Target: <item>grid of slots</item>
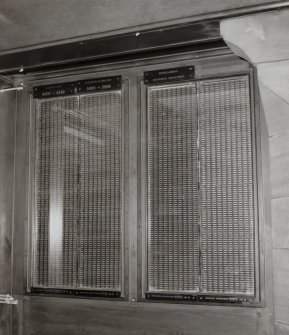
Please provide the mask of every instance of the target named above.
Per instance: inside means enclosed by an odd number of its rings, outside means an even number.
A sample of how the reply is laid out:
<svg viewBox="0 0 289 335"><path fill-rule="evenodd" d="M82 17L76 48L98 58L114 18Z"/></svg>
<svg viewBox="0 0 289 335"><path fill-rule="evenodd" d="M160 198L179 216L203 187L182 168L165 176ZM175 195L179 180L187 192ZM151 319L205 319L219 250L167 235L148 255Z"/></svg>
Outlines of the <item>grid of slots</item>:
<svg viewBox="0 0 289 335"><path fill-rule="evenodd" d="M148 129L149 133L148 142L149 176L149 231L148 278L150 291L194 292L198 290L199 282L199 238L198 215L197 125L197 116L196 87L193 83L175 86L155 87L148 89Z"/></svg>
<svg viewBox="0 0 289 335"><path fill-rule="evenodd" d="M181 292L187 291L214 294L255 295L255 232L253 146L249 82L249 76L241 76L225 79L211 80L199 82L197 86L193 84L184 84L148 87L148 253L148 290L168 292L174 291Z"/></svg>
<svg viewBox="0 0 289 335"><path fill-rule="evenodd" d="M77 235L78 215L77 211L78 197L77 193L78 157L78 141L72 132L65 131L65 129L73 129L78 126L75 114L78 108L78 100L75 98L52 99L40 103L37 115L37 160L36 181L37 223L36 227L35 274L33 284L37 286L46 286L53 287L68 286L75 287L77 280Z"/></svg>
<svg viewBox="0 0 289 335"><path fill-rule="evenodd" d="M67 97L43 100L39 104L36 117L37 128L36 151L36 223L34 227L34 263L33 286L64 288L113 289L120 290L122 261L122 193L122 126L121 91L113 91L79 97Z"/></svg>
<svg viewBox="0 0 289 335"><path fill-rule="evenodd" d="M200 102L199 122L200 128L200 159L201 221L202 251L201 256L202 266L201 287L203 292L213 293L254 294L255 276L254 220L254 213L252 143L250 102L248 76L223 80L213 80L201 83L199 92Z"/></svg>
<svg viewBox="0 0 289 335"><path fill-rule="evenodd" d="M122 236L122 231L121 227L122 215L121 209L122 205L122 128L121 97L120 92L90 95L81 97L80 102L81 119L80 132L80 180L81 198L80 206L81 210L80 221L80 287L88 287L114 289L120 289L121 280Z"/></svg>

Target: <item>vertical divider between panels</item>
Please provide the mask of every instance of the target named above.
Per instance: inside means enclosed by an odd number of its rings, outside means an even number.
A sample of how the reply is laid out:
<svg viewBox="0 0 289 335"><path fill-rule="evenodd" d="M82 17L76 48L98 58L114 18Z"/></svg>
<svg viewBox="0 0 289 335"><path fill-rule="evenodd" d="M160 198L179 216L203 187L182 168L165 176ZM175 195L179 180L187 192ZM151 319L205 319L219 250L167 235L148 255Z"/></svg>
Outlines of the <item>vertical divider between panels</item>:
<svg viewBox="0 0 289 335"><path fill-rule="evenodd" d="M36 278L38 275L39 270L37 266L38 258L37 253L37 249L36 245L38 242L38 223L36 210L37 206L37 184L35 176L36 176L36 171L37 151L36 149L38 145L38 137L37 133L38 131L38 127L37 122L38 124L37 112L39 108L39 100L36 100L33 106L33 110L30 117L31 125L30 133L30 137L32 145L30 147L30 153L31 161L33 162L31 171L30 176L31 183L28 184L31 185L32 196L31 197L32 201L31 206L28 211L31 212L32 226L31 224L32 248L32 255L31 260L32 266L29 272L31 278L29 287L36 284Z"/></svg>
<svg viewBox="0 0 289 335"><path fill-rule="evenodd" d="M80 266L81 262L80 257L80 232L81 226L80 228L81 204L81 184L80 186L81 180L81 154L80 145L81 147L80 138L81 117L80 108L80 98L81 97L77 96L77 102L79 117L77 118L78 122L77 127L77 177L77 201L78 205L77 214L77 239L76 248L77 252L76 265L77 270L76 287L80 288L80 270L81 272Z"/></svg>
<svg viewBox="0 0 289 335"><path fill-rule="evenodd" d="M142 238L142 254L139 260L142 264L141 271L142 271L141 280L141 288L142 286L141 298L145 298L145 294L149 289L149 277L148 279L149 272L148 270L149 268L149 225L148 219L149 221L148 191L149 193L148 180L149 176L148 171L148 108L149 105L148 100L148 87L144 85L143 81L142 79L140 87L140 96L144 97L141 101L140 125L141 129L141 141L140 145L141 149L140 164L141 188L141 218L142 228L141 232Z"/></svg>
<svg viewBox="0 0 289 335"><path fill-rule="evenodd" d="M150 121L150 114L149 110L150 106L150 88L146 87L146 120L146 131L147 135L146 140L146 163L148 172L147 175L147 187L146 198L148 211L147 212L147 221L146 236L147 240L146 244L147 250L146 257L146 261L147 265L146 274L147 290L150 290L150 277L149 279L150 273L151 264L150 259L150 220L151 216L150 214L151 208L149 203L150 201L150 194L149 196L150 188L150 183L149 162L150 157L149 149L150 129L149 125Z"/></svg>
<svg viewBox="0 0 289 335"><path fill-rule="evenodd" d="M121 103L122 117L121 126L123 134L122 149L122 164L123 168L122 175L122 199L123 199L121 215L121 240L122 246L121 261L122 265L119 270L121 294L123 298L127 293L129 288L125 286L125 274L129 272L126 270L127 264L125 257L126 253L126 244L128 239L125 238L128 232L127 221L127 215L126 217L127 209L127 196L128 174L128 157L127 157L129 150L127 150L128 140L129 118L129 114L130 108L129 109L130 83L126 81L124 85L125 87L121 93Z"/></svg>

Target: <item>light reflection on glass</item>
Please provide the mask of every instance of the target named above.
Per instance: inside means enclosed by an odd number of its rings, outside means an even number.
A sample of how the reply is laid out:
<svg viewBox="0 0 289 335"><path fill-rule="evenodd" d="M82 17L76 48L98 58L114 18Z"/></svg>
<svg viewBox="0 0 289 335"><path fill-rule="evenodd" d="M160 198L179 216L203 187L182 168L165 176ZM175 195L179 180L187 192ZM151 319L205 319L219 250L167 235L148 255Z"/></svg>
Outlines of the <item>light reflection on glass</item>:
<svg viewBox="0 0 289 335"><path fill-rule="evenodd" d="M63 175L62 159L63 161L61 146L56 142L54 146L53 156L50 163L51 167L50 174L49 219L49 281L52 286L61 286L63 281L62 274L62 260L63 254L62 250L63 238ZM61 125L60 128L60 135L61 133Z"/></svg>
<svg viewBox="0 0 289 335"><path fill-rule="evenodd" d="M62 264L62 242L63 232L62 221L63 217L62 198L62 188L60 182L58 186L55 182L50 193L50 198L49 221L49 268L50 280L54 285L58 286L62 281L62 270L61 272Z"/></svg>

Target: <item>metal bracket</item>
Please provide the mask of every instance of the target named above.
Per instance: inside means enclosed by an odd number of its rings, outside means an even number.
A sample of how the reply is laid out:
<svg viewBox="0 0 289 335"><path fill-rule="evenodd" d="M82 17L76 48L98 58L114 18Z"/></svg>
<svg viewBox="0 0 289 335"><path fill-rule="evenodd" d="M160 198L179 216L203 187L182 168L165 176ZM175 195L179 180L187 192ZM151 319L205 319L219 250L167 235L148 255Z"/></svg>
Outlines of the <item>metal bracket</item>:
<svg viewBox="0 0 289 335"><path fill-rule="evenodd" d="M0 304L18 304L18 301L13 298L13 297L8 294L4 295L0 295Z"/></svg>
<svg viewBox="0 0 289 335"><path fill-rule="evenodd" d="M16 87L6 88L0 89L0 93L3 93L9 91L16 91L23 90L23 86L20 86Z"/></svg>

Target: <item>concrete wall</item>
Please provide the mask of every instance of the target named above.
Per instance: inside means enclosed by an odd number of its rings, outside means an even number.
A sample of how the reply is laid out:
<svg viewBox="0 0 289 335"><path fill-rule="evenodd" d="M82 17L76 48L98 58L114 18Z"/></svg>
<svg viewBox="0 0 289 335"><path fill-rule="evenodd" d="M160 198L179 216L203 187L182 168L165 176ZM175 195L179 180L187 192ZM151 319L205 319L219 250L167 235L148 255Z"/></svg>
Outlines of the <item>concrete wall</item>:
<svg viewBox="0 0 289 335"><path fill-rule="evenodd" d="M88 39L87 35L94 34L106 33L133 27L141 27L154 24L158 26L162 24L170 24L174 21L194 17L200 18L199 15L217 12L251 6L271 3L274 0L177 0L123 0L80 0L0 0L0 52L6 50L38 44L83 36Z"/></svg>
<svg viewBox="0 0 289 335"><path fill-rule="evenodd" d="M260 14L251 16L223 21L221 25L221 32L227 43L235 53L251 61L257 68L260 91L266 117L270 141L269 149L270 153L272 221L273 231L273 253L274 305L275 335L289 334L289 11L285 10L277 13Z"/></svg>

